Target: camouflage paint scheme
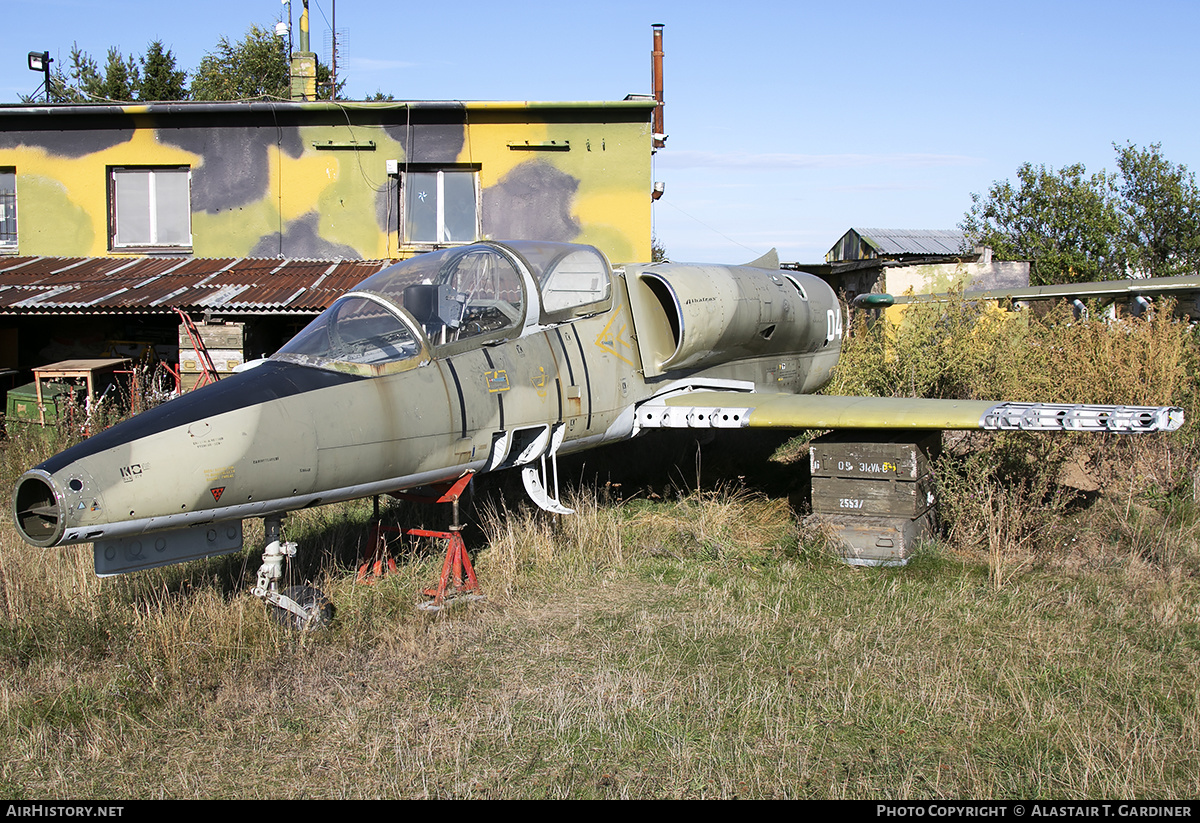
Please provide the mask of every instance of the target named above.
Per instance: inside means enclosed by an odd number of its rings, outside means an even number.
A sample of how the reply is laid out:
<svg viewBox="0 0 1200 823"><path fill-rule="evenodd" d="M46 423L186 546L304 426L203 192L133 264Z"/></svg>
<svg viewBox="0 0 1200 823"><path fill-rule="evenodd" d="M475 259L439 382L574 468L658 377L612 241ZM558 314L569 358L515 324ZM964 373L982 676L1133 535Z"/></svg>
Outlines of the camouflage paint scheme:
<svg viewBox="0 0 1200 823"><path fill-rule="evenodd" d="M451 249L398 264L346 294L339 303L374 294L413 332L409 353L368 366L345 362L313 363L292 352L305 332L265 363L148 411L93 437L26 473L14 498L14 515L23 537L40 546L96 541L97 568L130 552L147 566L189 559L162 536L160 554L143 552L154 534L177 534L197 525L231 522L445 480L470 472L529 465L546 453L567 453L634 436L640 430L635 410L650 397L692 388L741 389L733 402L748 403L751 388L770 393L811 393L827 382L840 352L841 324L827 321L841 310L831 289L814 276L745 267L633 264L613 270L599 257L596 298L565 310L548 309L539 270L521 261L521 308L506 326L468 339L438 342L406 304L402 310L390 302L401 292L371 286L386 275L459 253ZM467 247L519 261L531 259L516 242ZM561 440L519 457L553 431ZM555 250L564 256L585 247L564 244ZM321 318L337 316L337 302ZM713 339L722 341L715 352L706 348ZM214 552L200 543L199 555Z"/></svg>
<svg viewBox="0 0 1200 823"><path fill-rule="evenodd" d="M402 258L430 247L400 245L398 214L401 201L397 177L387 175L387 160L408 167L477 169L483 239L536 239L595 245L617 262L650 258L651 100L587 103L473 102L377 103L193 103L116 106L0 107L0 168L16 169L19 255L116 256L109 239L109 168L114 167L190 167L192 254L198 257Z"/></svg>

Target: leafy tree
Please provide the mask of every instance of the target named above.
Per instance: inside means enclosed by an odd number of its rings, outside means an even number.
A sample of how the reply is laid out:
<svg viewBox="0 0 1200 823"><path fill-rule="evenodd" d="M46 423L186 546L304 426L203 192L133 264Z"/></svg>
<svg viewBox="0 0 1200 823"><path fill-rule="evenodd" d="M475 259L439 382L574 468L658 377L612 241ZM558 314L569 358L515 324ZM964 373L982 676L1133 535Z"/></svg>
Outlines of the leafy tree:
<svg viewBox="0 0 1200 823"><path fill-rule="evenodd" d="M1148 276L1167 276L1195 272L1200 266L1200 193L1193 174L1182 165L1172 164L1161 156L1161 143L1141 150L1129 142L1123 147L1115 146L1120 177L1118 186L1124 218L1124 241L1129 247L1131 272Z"/></svg>
<svg viewBox="0 0 1200 823"><path fill-rule="evenodd" d="M317 99L324 100L343 99L346 82L342 80L337 83L336 95L332 89L332 70L318 58L316 79L317 93Z"/></svg>
<svg viewBox="0 0 1200 823"><path fill-rule="evenodd" d="M149 45L145 55L140 59L141 73L141 81L137 98L142 101L163 101L184 100L188 98L186 83L187 73L177 69L174 55L169 49L165 49L161 40L156 40Z"/></svg>
<svg viewBox="0 0 1200 823"><path fill-rule="evenodd" d="M271 32L252 24L242 39L233 44L225 37L221 38L215 50L205 55L192 81L191 96L197 100L239 100L266 97L289 99L291 92L291 68L284 41ZM331 73L329 67L318 59L316 79L318 99L331 99ZM344 90L345 82L338 82L338 96Z"/></svg>
<svg viewBox="0 0 1200 823"><path fill-rule="evenodd" d="M1045 284L1191 273L1200 270L1200 188L1187 168L1163 159L1159 143L1142 150L1130 143L1117 147L1117 174L1101 172L1088 176L1082 163L1056 171L1027 163L1018 168L1016 185L1006 180L993 184L986 196L972 194L972 205L960 226L973 244L990 245L997 260L1031 260L1031 282Z"/></svg>
<svg viewBox="0 0 1200 823"><path fill-rule="evenodd" d="M192 99L216 101L247 99L265 97L288 98L290 94L290 68L285 43L273 33L252 24L241 41L232 44L227 37L222 36L215 50L204 55L192 81L191 92Z"/></svg>
<svg viewBox="0 0 1200 823"><path fill-rule="evenodd" d="M973 245L990 245L997 260L1031 260L1031 282L1045 284L1122 278L1125 268L1125 250L1121 241L1122 220L1112 179L1104 171L1088 176L1082 163L1057 170L1025 163L1018 169L1016 186L1006 180L993 184L986 197L972 193L973 204L960 225Z"/></svg>

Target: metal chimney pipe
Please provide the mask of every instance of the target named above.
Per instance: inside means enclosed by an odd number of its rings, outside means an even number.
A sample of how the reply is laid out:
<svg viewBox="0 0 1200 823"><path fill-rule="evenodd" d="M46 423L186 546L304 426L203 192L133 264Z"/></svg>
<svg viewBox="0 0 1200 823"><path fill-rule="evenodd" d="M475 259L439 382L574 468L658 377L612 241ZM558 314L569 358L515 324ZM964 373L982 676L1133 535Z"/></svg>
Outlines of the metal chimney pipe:
<svg viewBox="0 0 1200 823"><path fill-rule="evenodd" d="M654 148L663 148L667 137L664 125L663 63L663 23L653 23L652 81L654 97L657 103L653 116L653 127L652 144Z"/></svg>

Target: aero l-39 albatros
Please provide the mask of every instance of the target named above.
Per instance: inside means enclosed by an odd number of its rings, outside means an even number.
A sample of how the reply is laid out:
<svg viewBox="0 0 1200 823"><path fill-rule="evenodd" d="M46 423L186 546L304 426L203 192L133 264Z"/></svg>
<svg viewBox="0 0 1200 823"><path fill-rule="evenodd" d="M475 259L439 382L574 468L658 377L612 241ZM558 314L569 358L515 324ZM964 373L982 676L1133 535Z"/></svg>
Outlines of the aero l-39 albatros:
<svg viewBox="0 0 1200 823"><path fill-rule="evenodd" d="M455 480L469 473L520 467L528 495L545 510L569 513L556 497L555 457L661 428L1059 429L1139 432L1177 429L1184 420L1180 409L813 396L829 379L841 350L842 314L835 293L818 277L782 270L765 258L748 266L643 264L614 268L591 246L524 241L468 245L420 255L374 275L342 297L274 355L257 366L124 421L23 474L12 496L16 526L26 541L41 547L93 542L97 574L115 574L239 550L243 518L265 518L268 544L255 592L268 602L301 615L318 604L298 604L278 590L279 567L289 547L277 540L281 516L307 507Z"/></svg>

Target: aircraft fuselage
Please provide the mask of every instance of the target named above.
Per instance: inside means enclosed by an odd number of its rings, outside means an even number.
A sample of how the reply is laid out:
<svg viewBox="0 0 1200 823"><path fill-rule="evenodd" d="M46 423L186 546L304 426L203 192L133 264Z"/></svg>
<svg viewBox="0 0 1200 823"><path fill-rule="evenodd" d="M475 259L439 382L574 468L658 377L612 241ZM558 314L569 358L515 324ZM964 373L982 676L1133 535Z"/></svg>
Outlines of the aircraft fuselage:
<svg viewBox="0 0 1200 823"><path fill-rule="evenodd" d="M614 273L595 249L563 244L484 244L427 255L422 265L400 264L361 284L268 361L126 421L46 461L23 476L13 497L17 526L27 541L42 546L95 542L98 571L106 573L161 565L238 548L241 536L213 543L212 532L222 524L454 479L465 473L524 465L548 453L572 452L637 434L636 405L675 389L738 386L760 392L808 393L826 383L841 351L841 312L831 289L816 277L753 268L667 264L628 266ZM179 533L196 538L178 545Z"/></svg>

